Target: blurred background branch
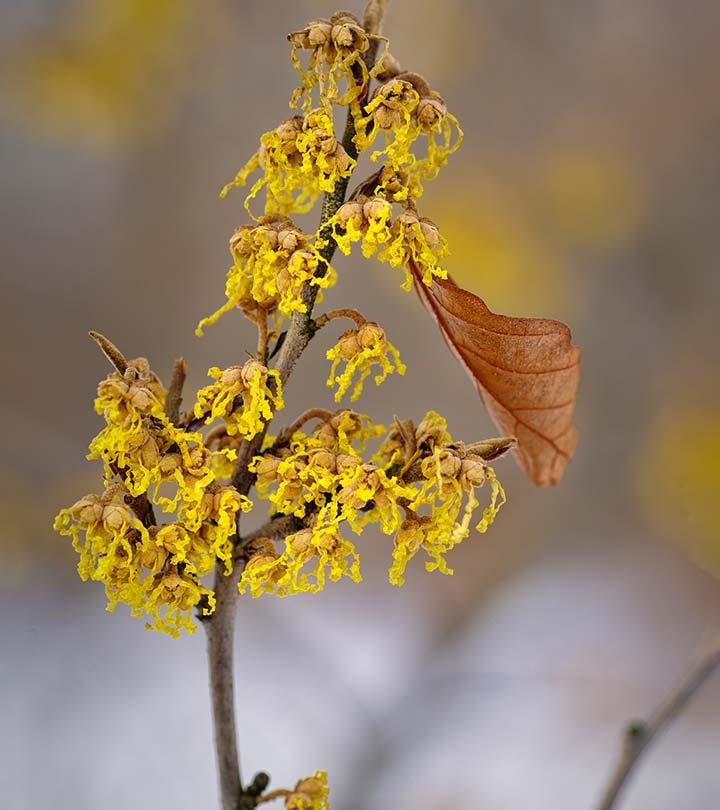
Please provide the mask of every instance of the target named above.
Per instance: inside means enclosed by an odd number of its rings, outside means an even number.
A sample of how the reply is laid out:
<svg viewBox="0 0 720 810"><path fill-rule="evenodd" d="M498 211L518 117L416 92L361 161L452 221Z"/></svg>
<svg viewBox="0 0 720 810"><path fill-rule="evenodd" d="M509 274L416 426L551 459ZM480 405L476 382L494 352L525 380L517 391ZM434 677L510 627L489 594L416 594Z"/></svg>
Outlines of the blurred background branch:
<svg viewBox="0 0 720 810"><path fill-rule="evenodd" d="M699 689L713 676L720 666L720 642L716 642L701 656L696 664L668 698L659 706L647 721L633 721L627 726L617 764L601 800L597 810L612 810L616 808L629 779L644 754L657 737L676 719Z"/></svg>

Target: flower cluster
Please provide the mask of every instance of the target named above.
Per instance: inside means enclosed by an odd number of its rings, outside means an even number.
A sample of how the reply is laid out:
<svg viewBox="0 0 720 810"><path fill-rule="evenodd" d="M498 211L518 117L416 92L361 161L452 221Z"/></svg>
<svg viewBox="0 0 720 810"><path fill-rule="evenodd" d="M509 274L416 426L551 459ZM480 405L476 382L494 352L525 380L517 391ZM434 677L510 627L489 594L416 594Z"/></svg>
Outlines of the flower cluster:
<svg viewBox="0 0 720 810"><path fill-rule="evenodd" d="M213 456L233 457L234 451L209 451L200 434L185 431L173 424L164 411L166 392L144 358L129 361L124 372L115 371L99 384L95 408L106 419L106 427L91 441L89 458L103 459L106 486L102 495L88 495L58 515L54 526L62 534L70 536L80 557L78 568L81 578L104 582L110 611L120 602L129 605L133 616L149 615L149 627L177 635L181 629L194 630L190 616L192 608L203 599L205 612L211 611L214 597L199 581L220 560L230 572L237 513L251 509L251 502L231 487L220 484L213 469ZM176 523L155 526L153 503L166 512L175 512ZM175 495L160 494L168 486L175 487Z"/></svg>
<svg viewBox="0 0 720 810"><path fill-rule="evenodd" d="M214 323L225 313L237 307L252 317L259 311L270 313L278 310L286 316L296 312L305 312L307 308L300 293L306 283L325 289L334 283L334 274L330 267L323 273L317 272L322 260L308 238L286 216L275 214L262 217L256 225L246 225L237 229L230 240L230 249L234 262L227 275L225 294L227 302L214 313L200 321L195 333L202 336L204 327Z"/></svg>
<svg viewBox="0 0 720 810"><path fill-rule="evenodd" d="M434 223L427 218L418 216L415 207L405 203L401 213L393 219L391 202L383 196L376 194L370 197L362 194L341 206L332 221L333 234L340 250L347 255L353 242L360 242L364 256L368 257L377 254L378 259L395 267L404 268L406 277L402 285L403 289L410 290L412 283L412 276L408 268L412 262L420 270L424 284L430 285L434 278L447 278L447 273L438 264L447 254L447 243Z"/></svg>
<svg viewBox="0 0 720 810"><path fill-rule="evenodd" d="M357 372L359 375L351 396L351 401L357 400L362 391L364 381L370 374L374 365L380 365L380 371L375 378L376 385L380 385L394 370L403 375L407 369L401 361L397 350L387 339L384 331L377 323L367 322L358 328L346 331L340 338L335 346L327 351L326 358L333 361L327 383L329 387L338 386L335 395L335 401L339 402L347 391ZM336 375L339 366L343 361L346 365L342 374Z"/></svg>
<svg viewBox="0 0 720 810"><path fill-rule="evenodd" d="M250 359L242 366L236 365L223 370L216 367L211 368L208 373L216 382L199 390L194 408L194 414L197 419L204 419L208 424L219 417L224 421L227 435L238 435L250 440L261 431L266 423L271 420L275 412L283 408L282 385L279 374L276 370L269 369L258 360Z"/></svg>
<svg viewBox="0 0 720 810"><path fill-rule="evenodd" d="M402 461L406 479L418 482L420 486L406 509L406 516L396 536L389 577L391 584L402 585L407 562L422 548L430 558L425 570L452 574L452 569L448 568L444 555L469 535L472 517L479 503L474 491L487 481L490 487L490 501L475 529L482 534L487 530L505 501L505 494L492 468L486 464L483 453L486 448L482 443L477 447L453 442L443 418L434 412L429 412L413 434L412 425L398 426L388 435L376 458L392 469ZM418 514L422 508L430 509L428 514ZM506 443L502 452L510 446Z"/></svg>
<svg viewBox="0 0 720 810"><path fill-rule="evenodd" d="M413 177L420 194L422 189L419 181L433 179L452 153L460 146L463 135L456 118L450 113L440 95L430 89L426 81L416 74L400 73L379 86L364 108L364 115L356 120L356 134L354 139L359 151L366 149L375 142L380 132L385 134L385 147L372 153L371 160L375 162L382 158L393 170L407 172ZM420 135L426 136L427 146L425 158L418 158L412 150Z"/></svg>
<svg viewBox="0 0 720 810"><path fill-rule="evenodd" d="M320 108L310 112L305 116L294 116L282 122L277 128L266 133L260 138L260 149L243 167L232 182L225 186L221 193L223 198L231 188L244 186L252 173L261 168L262 174L251 188L244 202L249 211L249 201L266 186L265 214L304 212L312 207L320 193L333 191L338 180L349 177L356 164L335 137L332 119L326 110Z"/></svg>
<svg viewBox="0 0 720 810"><path fill-rule="evenodd" d="M370 47L371 39L380 39L366 33L355 16L346 11L336 12L329 20L320 19L309 22L303 29L289 34L288 39L292 46L291 59L301 79L301 83L293 95L289 106L294 107L301 103L306 112L311 108L313 90L317 85L322 105L329 110L332 104L343 105L353 105L363 93L369 80L379 73L379 66L368 71L364 56ZM307 69L303 69L297 53L299 49L310 51ZM339 84L342 80L347 80L347 91L340 93Z"/></svg>
<svg viewBox="0 0 720 810"><path fill-rule="evenodd" d="M443 556L469 534L470 521L478 502L474 492L487 480L491 488L491 501L476 528L483 533L492 522L504 500L504 493L491 468L485 462L480 447L453 442L443 418L431 411L416 429L409 421L390 430L370 463L364 461L356 444L363 444L383 429L369 427L368 420L350 411L340 411L308 434L297 430L287 442L274 441L263 455L257 457L250 468L256 473L258 492L273 504L275 513L291 519L283 525L296 527L284 536L284 548L278 553L270 537L260 539L246 550L248 561L240 582L241 591L249 590L253 597L268 593L284 596L302 592L316 593L324 587L327 577L334 581L344 576L360 582L359 559L354 545L339 533L343 522L357 535L369 524L376 522L384 533L396 535L389 577L391 584L402 585L407 562L422 547L431 558L425 568L451 574Z"/></svg>

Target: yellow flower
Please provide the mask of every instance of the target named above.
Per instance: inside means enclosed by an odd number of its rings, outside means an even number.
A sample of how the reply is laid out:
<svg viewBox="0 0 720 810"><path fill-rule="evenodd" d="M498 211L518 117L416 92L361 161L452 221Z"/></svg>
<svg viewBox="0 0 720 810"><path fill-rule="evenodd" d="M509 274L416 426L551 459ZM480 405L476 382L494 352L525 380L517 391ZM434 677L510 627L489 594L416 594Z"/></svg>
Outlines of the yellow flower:
<svg viewBox="0 0 720 810"><path fill-rule="evenodd" d="M306 311L306 306L301 299L301 290L306 282L325 289L335 282L334 272L329 267L322 276L317 275L321 259L306 237L287 217L277 214L263 217L257 225L240 227L229 241L234 263L228 272L225 293L228 301L212 315L201 320L196 329L196 334L201 336L205 326L215 323L223 314L237 307L250 315L258 310L272 312L278 309L285 315Z"/></svg>
<svg viewBox="0 0 720 810"><path fill-rule="evenodd" d="M360 195L355 199L343 204L328 224L332 229L334 237L340 250L347 255L351 252L351 243L361 241L363 255L367 258L371 257L384 243L391 239L390 221L392 213L392 204L380 196L368 197Z"/></svg>
<svg viewBox="0 0 720 810"><path fill-rule="evenodd" d="M406 290L411 290L413 278L408 267L413 262L421 272L423 282L429 286L435 278L447 278L447 273L438 264L448 253L447 242L431 219L419 217L413 205L407 205L397 218L392 219L392 204L385 198L377 195L370 197L360 194L354 199L343 204L329 223L338 246L343 253L350 254L352 242L361 242L363 255L368 258L376 253L380 261L405 269L405 280L401 287Z"/></svg>
<svg viewBox="0 0 720 810"><path fill-rule="evenodd" d="M152 620L148 627L177 636L182 628L194 632L190 615L193 607L204 597L207 603L203 612L212 612L215 594L200 585L197 577L211 570L217 559L225 559L228 572L232 566L232 537L235 531L234 514L240 506L239 496L234 490L231 497L226 487L212 490L213 503L204 510L212 522L202 524L199 532L194 532L179 524L146 528L126 503L127 489L116 483L99 496L90 494L57 515L54 526L60 534L72 537L73 548L79 553L78 573L83 580L91 579L103 583L108 601L107 609L112 612L119 603L128 604L132 616L149 615Z"/></svg>
<svg viewBox="0 0 720 810"><path fill-rule="evenodd" d="M355 533L361 533L364 527L370 523L379 523L384 534L391 534L399 528L401 522L399 507L414 495L414 489L403 483L395 476L388 475L385 470L370 463L360 466L360 473L355 475L353 479L340 490L336 498L342 506L339 512L339 519L347 521Z"/></svg>
<svg viewBox="0 0 720 810"><path fill-rule="evenodd" d="M246 362L244 366L232 366L224 370L214 367L209 370L208 374L215 379L215 383L200 390L197 395L197 401L194 407L194 415L208 424L217 418L222 418L225 423L227 434L232 436L237 434L251 440L273 416L274 412L283 408L282 385L279 374L276 370L270 370L257 360L251 359Z"/></svg>
<svg viewBox="0 0 720 810"><path fill-rule="evenodd" d="M367 322L357 329L349 330L342 335L336 345L326 353L326 357L333 361L327 383L329 387L338 386L334 401L339 402L350 386L356 373L360 373L352 393L350 401L354 401L360 396L364 381L371 372L373 365L379 365L381 370L375 377L376 386L380 384L395 370L402 376L407 369L401 361L397 349L388 341L382 328L377 323ZM346 363L343 373L335 376L341 361Z"/></svg>
<svg viewBox="0 0 720 810"><path fill-rule="evenodd" d="M393 78L376 89L371 100L364 108L365 116L356 120L356 134L354 138L358 151L362 151L372 145L381 131L386 134L386 145L384 149L373 152L370 159L375 162L382 157L395 169L412 169L418 160L410 150L420 130L413 116L421 98L412 84L402 79Z"/></svg>
<svg viewBox="0 0 720 810"><path fill-rule="evenodd" d="M358 450L364 449L366 441L384 432L384 428L372 424L368 418L350 411L341 411L325 422L317 426L311 436L297 430L288 444L276 451L269 449L252 461L249 469L257 475L257 488L260 495L271 502L276 512L305 518L309 509L321 512L324 524L337 523L351 516L352 508L343 506L335 495L358 482L366 473ZM372 490L368 490L364 504L372 498Z"/></svg>
<svg viewBox="0 0 720 810"><path fill-rule="evenodd" d="M395 173L407 175L407 188L412 190L409 196L418 198L422 193L422 180L432 180L453 152L461 145L463 135L456 118L449 113L443 99L428 87L426 82L415 74L405 73L379 86L364 109L365 115L356 119L356 133L354 140L360 152L374 143L380 132L385 132L385 148L371 153L371 160L375 162L383 158L388 168ZM420 135L425 135L427 142L426 156L419 159L412 150L415 143ZM398 196L394 199L406 198Z"/></svg>
<svg viewBox="0 0 720 810"><path fill-rule="evenodd" d="M291 60L301 79L301 84L293 93L290 106L295 107L301 102L306 113L311 107L313 90L317 86L322 107L328 109L334 104L354 106L370 78L375 76L379 67L375 67L368 73L363 56L369 47L371 37L367 34L353 15L347 12L337 12L328 20L319 19L309 22L304 29L289 34L288 39L292 45ZM297 54L298 50L311 50L306 71L302 66ZM348 89L341 96L338 85L343 79L348 81Z"/></svg>
<svg viewBox="0 0 720 810"><path fill-rule="evenodd" d="M246 564L239 583L239 589L242 594L249 590L252 597L256 598L266 593L282 596L289 595L285 583L280 587L279 582L284 579L287 570L279 561L279 555L276 551L272 540L268 538L261 538L253 542L252 547L246 550L248 555Z"/></svg>
<svg viewBox="0 0 720 810"><path fill-rule="evenodd" d="M274 557L270 554L264 555L253 563L252 557L241 578L239 587L242 593L248 588L254 597L268 592L283 596L304 592L317 593L325 587L326 577L335 582L345 575L357 583L361 581L359 558L353 544L341 537L335 525L323 525L319 520L312 528L304 529L285 538L285 548L282 554Z"/></svg>
<svg viewBox="0 0 720 810"><path fill-rule="evenodd" d="M179 637L181 629L191 633L195 632L196 627L192 620L192 611L202 600L206 600L207 604L202 610L204 616L212 613L215 606L215 597L213 592L200 584L196 578L187 572L182 573L172 565L167 571L149 579L144 610L153 620L145 625L148 629L165 632L174 637Z"/></svg>
<svg viewBox="0 0 720 810"><path fill-rule="evenodd" d="M61 510L54 521L54 528L62 535L71 537L73 547L79 555L78 572L82 580L91 579L103 582L109 566L114 565L118 553L122 569L130 569L134 547L146 536L146 529L123 499L127 491L120 485L114 485L105 490L104 495L87 495L68 508ZM119 575L119 569L113 573Z"/></svg>
<svg viewBox="0 0 720 810"><path fill-rule="evenodd" d="M328 810L328 803L329 789L327 781L327 773L323 771L316 771L312 776L299 780L294 789L285 799L285 810Z"/></svg>
<svg viewBox="0 0 720 810"><path fill-rule="evenodd" d="M424 480L408 510L408 514L396 537L392 564L389 571L389 581L395 585L403 585L405 566L421 547L431 559L426 564L426 571L438 570L446 574L454 573L447 565L444 555L469 535L469 527L474 511L479 504L474 491L488 480L491 490L490 504L483 510L482 517L475 530L484 534L505 502L505 494L492 468L476 457L460 458L454 449L438 448L420 463ZM429 515L418 516L415 510L429 504L431 511Z"/></svg>
<svg viewBox="0 0 720 810"><path fill-rule="evenodd" d="M166 392L144 358L129 361L125 374L114 372L99 384L95 407L96 412L105 418L106 426L90 443L88 459L102 459L108 481L116 472L123 474L131 495L137 495L146 490L151 483L160 480L158 464L164 441L155 426L158 420L167 421L164 411Z"/></svg>
<svg viewBox="0 0 720 810"><path fill-rule="evenodd" d="M249 202L266 186L265 214L303 212L310 209L319 195L324 192L332 192L339 179L349 177L356 164L335 137L332 118L324 109L316 109L304 117L295 116L285 121L275 129L262 135L260 150L244 166L233 181L223 188L221 197L225 196L232 187L245 185L249 176L259 167L263 173L254 184L245 200L245 207L249 210Z"/></svg>
<svg viewBox="0 0 720 810"><path fill-rule="evenodd" d="M432 221L424 217L419 217L413 209L407 208L396 218L391 228L391 236L382 249L378 258L394 267L401 267L405 269L406 277L402 287L406 290L411 290L413 279L409 269L410 261L414 263L422 273L423 283L429 286L435 278L447 279L447 272L439 266L438 262L448 254L447 242Z"/></svg>

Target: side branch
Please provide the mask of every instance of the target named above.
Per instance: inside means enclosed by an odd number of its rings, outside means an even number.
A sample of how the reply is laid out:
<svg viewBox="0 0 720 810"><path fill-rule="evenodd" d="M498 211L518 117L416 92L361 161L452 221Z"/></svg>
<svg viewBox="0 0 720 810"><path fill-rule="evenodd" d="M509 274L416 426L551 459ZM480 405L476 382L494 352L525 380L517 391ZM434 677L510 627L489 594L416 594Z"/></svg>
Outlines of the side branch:
<svg viewBox="0 0 720 810"><path fill-rule="evenodd" d="M168 417L174 425L178 425L180 421L180 408L182 401L183 390L188 370L187 364L183 358L177 358L174 364L173 371L168 391L166 406L166 412Z"/></svg>
<svg viewBox="0 0 720 810"><path fill-rule="evenodd" d="M703 655L663 704L659 706L648 721L632 722L627 726L618 760L610 780L598 805L598 810L613 810L617 805L618 800L632 773L649 746L673 721L684 709L696 693L720 667L720 641Z"/></svg>

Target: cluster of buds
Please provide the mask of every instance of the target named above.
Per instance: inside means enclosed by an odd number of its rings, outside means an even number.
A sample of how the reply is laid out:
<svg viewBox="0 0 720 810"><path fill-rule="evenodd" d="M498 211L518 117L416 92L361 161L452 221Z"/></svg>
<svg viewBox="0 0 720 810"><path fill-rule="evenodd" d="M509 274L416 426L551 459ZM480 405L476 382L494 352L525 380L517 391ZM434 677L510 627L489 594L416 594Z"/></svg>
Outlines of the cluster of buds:
<svg viewBox="0 0 720 810"><path fill-rule="evenodd" d="M407 171L413 183L413 194L418 197L422 190L420 179L432 180L446 162L449 155L456 151L462 140L462 132L455 117L449 112L443 98L430 88L425 79L414 73L389 71L384 74L389 76L388 80L378 86L364 109L364 115L355 120L356 132L354 139L360 152L374 143L380 132L385 132L385 148L372 153L371 158L375 162L382 157L393 169ZM420 159L413 151L413 147L420 134L427 137L427 154Z"/></svg>
<svg viewBox="0 0 720 810"><path fill-rule="evenodd" d="M278 371L267 368L264 364L255 359L249 359L243 366L235 365L223 370L216 367L209 369L208 373L216 382L198 391L194 412L195 418L204 420L208 424L219 417L224 421L227 435L239 435L249 440L259 433L276 412L284 407L282 395L282 385Z"/></svg>
<svg viewBox="0 0 720 810"><path fill-rule="evenodd" d="M283 553L277 554L271 541L265 539L253 548L239 584L241 593L248 590L254 598L266 593L284 596L300 593L317 593L323 589L328 578L332 581L337 581L345 576L356 582L361 582L359 557L353 544L342 537L336 525L324 525L319 516L307 527L285 537Z"/></svg>
<svg viewBox="0 0 720 810"><path fill-rule="evenodd" d="M453 442L443 418L431 411L416 429L410 420L397 422L377 456L389 471L399 468L404 481L421 484L405 507L406 516L395 539L390 579L393 584L402 585L407 563L421 547L425 550L430 559L425 568L450 574L444 555L467 536L474 511L479 504L474 491L488 482L490 489L490 502L475 529L481 533L487 531L505 500L505 494L488 461L499 458L516 443L512 438L493 439L469 445ZM417 511L427 506L431 513L420 515Z"/></svg>
<svg viewBox="0 0 720 810"><path fill-rule="evenodd" d="M447 273L438 264L448 253L447 242L434 222L428 218L418 216L416 209L412 206L407 206L395 219L391 228L391 234L378 258L394 267L405 268L406 277L402 287L407 290L411 289L413 277L409 269L412 263L422 274L422 282L429 286L435 278L447 278Z"/></svg>
<svg viewBox="0 0 720 810"><path fill-rule="evenodd" d="M330 287L334 282L334 274L329 267L324 274L316 274L321 260L308 238L285 215L273 214L262 217L256 225L246 225L237 229L229 242L233 263L228 272L225 292L227 300L221 308L198 324L195 334L202 335L204 327L214 323L225 313L237 307L251 316L259 310L269 313L278 309L287 316L295 312L305 312L307 308L301 297L302 286L307 282L322 288Z"/></svg>
<svg viewBox="0 0 720 810"><path fill-rule="evenodd" d="M201 435L176 426L163 410L168 395L144 358L127 361L118 353L114 360L119 368L99 384L95 408L106 419L106 425L91 442L89 458L101 458L105 465L105 481L120 481L107 487L102 495L89 495L59 513L54 526L62 534L71 536L79 558L78 570L82 578L104 582L110 610L119 602L129 605L133 616L150 615L152 628L177 635L182 628L193 630L189 608L202 598L209 610L212 594L200 585L199 579L221 561L229 572L232 567L232 539L236 532L237 513L251 509L251 501L231 487L217 483L216 458L230 459L236 455L234 449L210 450L204 443ZM157 527L153 505L175 514L175 523ZM163 494L167 485L174 485L176 491ZM256 376L248 369L248 379Z"/></svg>
<svg viewBox="0 0 720 810"><path fill-rule="evenodd" d="M375 68L369 73L363 57L370 47L371 39L379 39L367 33L354 15L344 11L335 13L329 20L319 19L311 21L302 29L288 34L288 40L292 46L291 59L302 80L301 85L294 92L290 103L292 108L302 101L304 109L308 110L312 105L312 91L317 84L322 106L327 107L333 103L342 105L353 104L363 92L370 77L376 75ZM310 51L307 70L303 69L297 54L298 49ZM340 94L338 83L347 79L348 87L344 94Z"/></svg>
<svg viewBox="0 0 720 810"><path fill-rule="evenodd" d="M67 509L61 510L55 521L55 528L59 533L73 537L73 546L79 554L78 573L83 580L90 579L104 583L109 610L114 610L118 603L128 604L134 616L147 615L151 621L147 627L177 636L181 629L194 630L190 614L201 598L206 597L209 610L212 605L212 594L200 584L198 576L208 570L215 558L200 536L178 525L146 528L128 506L129 495L122 485L111 485L102 495L88 495Z"/></svg>
<svg viewBox="0 0 720 810"><path fill-rule="evenodd" d="M338 210L330 224L333 229L333 235L338 246L343 253L349 254L353 242L361 241L363 255L369 259L390 237L390 225L392 214L392 204L385 198L377 195L371 196L360 194L343 204Z"/></svg>
<svg viewBox="0 0 720 810"><path fill-rule="evenodd" d="M284 121L275 129L265 133L260 140L260 148L240 170L233 181L224 187L221 193L222 198L234 187L243 187L254 170L261 169L262 174L251 188L245 202L246 208L262 188L266 187L265 214L303 212L311 208L320 193L333 191L338 180L349 177L356 164L335 136L331 117L323 108L310 111L306 116L294 116Z"/></svg>
<svg viewBox="0 0 720 810"><path fill-rule="evenodd" d="M137 496L145 492L151 483L158 483L162 478L161 461L175 444L175 430L165 414L164 407L167 395L158 378L151 370L145 357L127 361L124 372L114 371L99 383L95 409L106 420L106 426L90 443L88 457L102 459L105 469L105 477L109 480L116 474L121 476L131 495Z"/></svg>
<svg viewBox="0 0 720 810"><path fill-rule="evenodd" d="M125 372L114 371L99 383L95 405L96 412L115 424L128 429L134 428L142 418L163 413L163 409L167 394L158 377L150 368L146 358L137 358L126 362Z"/></svg>
<svg viewBox="0 0 720 810"><path fill-rule="evenodd" d="M363 256L369 257L375 254L380 261L405 270L405 279L402 286L406 291L411 288L413 277L408 267L412 264L416 267L426 285L430 285L434 278L447 278L447 273L439 265L448 252L447 243L436 224L428 218L419 216L413 203L405 202L400 214L393 218L393 207L390 201L376 191L380 188L393 199L397 186L398 172L382 173L376 180L378 184L389 183L389 189L378 185L375 193L371 196L361 193L341 206L331 223L334 237L340 249L346 254L350 253L352 243L361 241Z"/></svg>
<svg viewBox="0 0 720 810"><path fill-rule="evenodd" d="M331 387L337 385L334 401L339 402L350 386L357 373L359 375L351 396L351 401L355 401L361 394L364 381L369 375L376 364L381 370L375 377L376 386L380 384L395 370L402 376L407 369L400 359L398 351L387 339L384 331L378 323L366 322L358 328L349 330L342 334L336 345L327 351L326 356L332 363L327 385ZM338 367L343 361L346 365L342 373L337 375Z"/></svg>

